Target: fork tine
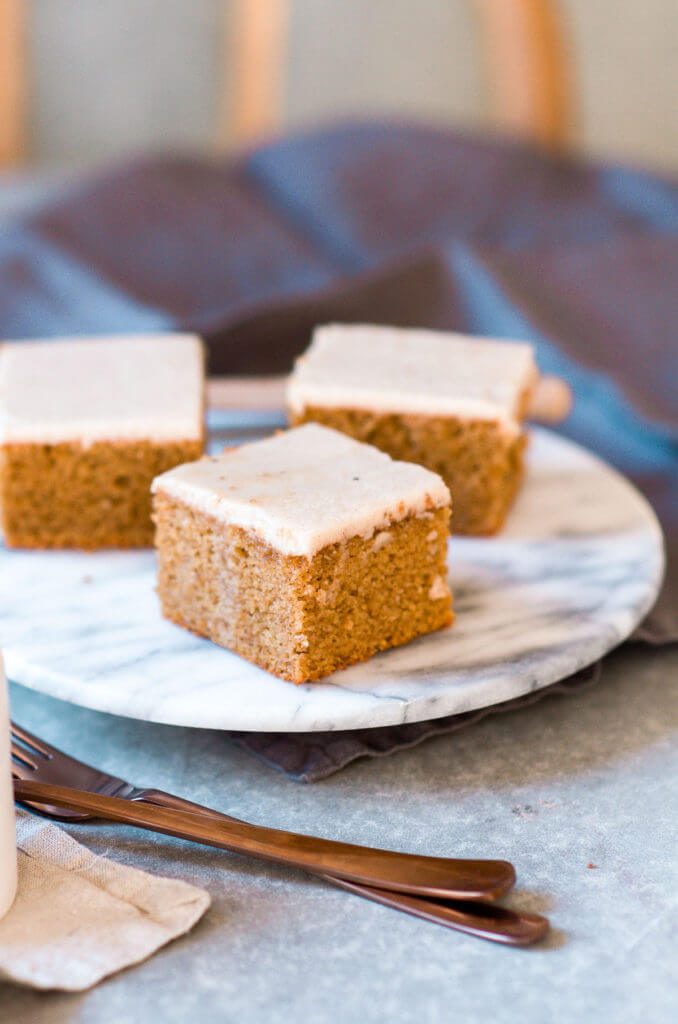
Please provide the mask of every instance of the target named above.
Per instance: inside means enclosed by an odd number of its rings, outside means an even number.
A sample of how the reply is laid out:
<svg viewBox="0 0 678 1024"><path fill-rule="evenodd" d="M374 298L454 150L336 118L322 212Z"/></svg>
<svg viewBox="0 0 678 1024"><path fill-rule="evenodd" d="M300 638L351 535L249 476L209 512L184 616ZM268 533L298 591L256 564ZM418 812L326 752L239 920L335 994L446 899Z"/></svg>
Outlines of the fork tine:
<svg viewBox="0 0 678 1024"><path fill-rule="evenodd" d="M11 722L11 729L12 737L28 748L32 751L48 759L53 756L53 748L32 734L18 726L13 722Z"/></svg>
<svg viewBox="0 0 678 1024"><path fill-rule="evenodd" d="M26 751L13 742L11 745L11 756L14 763L13 766L17 763L33 771L37 770L37 765L31 758L29 752Z"/></svg>
<svg viewBox="0 0 678 1024"><path fill-rule="evenodd" d="M12 722L11 727L11 759L12 777L17 780L31 780L40 779L46 774L48 780L62 781L66 768L66 776L75 769L85 769L89 774L105 778L102 774L81 764ZM79 822L89 820L92 816L84 813L62 809L25 800L21 805L37 813L59 821ZM88 780L80 780L85 787Z"/></svg>
<svg viewBox="0 0 678 1024"><path fill-rule="evenodd" d="M99 770L79 761L12 722L11 731L12 770L15 778L61 785L65 784L95 793L131 796L137 790L124 780ZM67 811L46 805L28 802L27 806L58 820L86 820L92 816L79 812Z"/></svg>

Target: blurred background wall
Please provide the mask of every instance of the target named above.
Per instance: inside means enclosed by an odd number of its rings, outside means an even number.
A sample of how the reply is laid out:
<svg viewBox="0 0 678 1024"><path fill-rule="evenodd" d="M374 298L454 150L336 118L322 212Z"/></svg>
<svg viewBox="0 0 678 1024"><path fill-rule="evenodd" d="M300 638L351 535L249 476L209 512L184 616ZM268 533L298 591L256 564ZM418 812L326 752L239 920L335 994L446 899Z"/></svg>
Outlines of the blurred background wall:
<svg viewBox="0 0 678 1024"><path fill-rule="evenodd" d="M29 159L34 163L86 164L144 148L211 145L228 103L228 4L213 0L30 0L27 38L30 109ZM284 100L284 128L294 128L341 115L380 113L416 115L457 126L483 126L486 107L476 19L471 0L292 0ZM571 42L573 70L578 99L577 147L586 152L672 170L678 169L678 0L560 0Z"/></svg>

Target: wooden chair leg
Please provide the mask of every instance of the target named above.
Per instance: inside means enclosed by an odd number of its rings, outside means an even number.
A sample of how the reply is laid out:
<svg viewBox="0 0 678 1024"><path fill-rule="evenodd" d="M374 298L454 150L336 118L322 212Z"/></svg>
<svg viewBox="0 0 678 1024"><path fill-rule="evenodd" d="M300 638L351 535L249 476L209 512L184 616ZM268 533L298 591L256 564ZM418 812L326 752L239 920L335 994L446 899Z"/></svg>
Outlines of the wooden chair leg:
<svg viewBox="0 0 678 1024"><path fill-rule="evenodd" d="M546 147L556 149L564 147L570 139L573 107L567 49L557 0L474 0L479 14L492 100L492 120L498 127L521 134ZM290 0L221 0L229 22L227 54L231 57L223 62L230 87L222 89L222 95L233 97L221 119L220 138L238 145L250 143L280 127ZM20 163L25 153L26 77L25 58L26 0L0 0L0 165Z"/></svg>
<svg viewBox="0 0 678 1024"><path fill-rule="evenodd" d="M226 68L226 94L231 93L231 101L223 112L222 140L238 146L253 142L278 128L281 119L283 99L284 65L287 47L287 29L289 13L289 0L232 0L226 3L226 30L229 40L230 67Z"/></svg>
<svg viewBox="0 0 678 1024"><path fill-rule="evenodd" d="M25 0L0 0L0 167L20 163L25 154L25 41L26 7Z"/></svg>
<svg viewBox="0 0 678 1024"><path fill-rule="evenodd" d="M573 110L569 56L558 0L473 0L479 15L479 24L490 94L490 119L493 126L530 139L545 148L560 149L568 144L572 128ZM290 0L223 0L230 13L227 52L231 57L225 94L233 97L223 121L221 137L236 145L251 143L279 127L281 112Z"/></svg>
<svg viewBox="0 0 678 1024"><path fill-rule="evenodd" d="M565 32L557 0L475 0L479 18L489 84L492 125L511 133L527 138L549 149L563 149L569 142L573 124L572 78Z"/></svg>

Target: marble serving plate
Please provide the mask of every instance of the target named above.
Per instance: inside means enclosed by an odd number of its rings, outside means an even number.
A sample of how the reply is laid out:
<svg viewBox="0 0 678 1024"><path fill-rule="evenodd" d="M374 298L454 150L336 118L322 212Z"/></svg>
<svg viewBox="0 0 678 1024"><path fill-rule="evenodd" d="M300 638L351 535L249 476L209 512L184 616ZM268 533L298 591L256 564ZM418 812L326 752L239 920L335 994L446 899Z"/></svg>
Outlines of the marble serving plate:
<svg viewBox="0 0 678 1024"><path fill-rule="evenodd" d="M457 619L454 626L335 674L323 682L299 687L279 680L234 655L161 619L155 589L153 552L72 553L0 551L0 622L8 676L21 684L89 708L161 723L232 730L289 732L385 726L455 714L499 703L548 685L595 661L626 638L653 604L663 575L663 541L655 515L643 497L622 476L581 448L543 430L533 430L527 480L503 533L495 539L451 539L449 563Z"/></svg>

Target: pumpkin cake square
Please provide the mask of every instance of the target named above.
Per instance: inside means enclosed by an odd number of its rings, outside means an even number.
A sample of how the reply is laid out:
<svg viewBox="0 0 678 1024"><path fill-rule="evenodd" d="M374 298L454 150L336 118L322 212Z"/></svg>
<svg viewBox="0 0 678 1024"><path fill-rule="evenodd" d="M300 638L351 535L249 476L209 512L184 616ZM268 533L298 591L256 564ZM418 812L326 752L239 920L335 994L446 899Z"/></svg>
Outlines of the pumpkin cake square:
<svg viewBox="0 0 678 1024"><path fill-rule="evenodd" d="M227 648L281 678L298 684L310 681L452 623L451 595L445 578L450 495L441 478L420 466L395 461L380 451L320 425L310 424L173 469L153 481L158 563L158 592L164 617Z"/></svg>
<svg viewBox="0 0 678 1024"><path fill-rule="evenodd" d="M316 328L310 348L297 361L287 388L287 404L292 425L313 421L338 429L358 440L372 444L396 459L418 463L441 475L452 495L452 532L464 534L492 534L501 527L522 479L527 438L523 423L538 376L531 345L424 330L374 326L333 324Z"/></svg>
<svg viewBox="0 0 678 1024"><path fill-rule="evenodd" d="M202 341L195 335L163 334L10 342L0 345L0 527L6 546L28 548L74 548L92 550L102 548L151 546L153 538L150 486L154 477L178 464L198 458L204 450L204 357Z"/></svg>

